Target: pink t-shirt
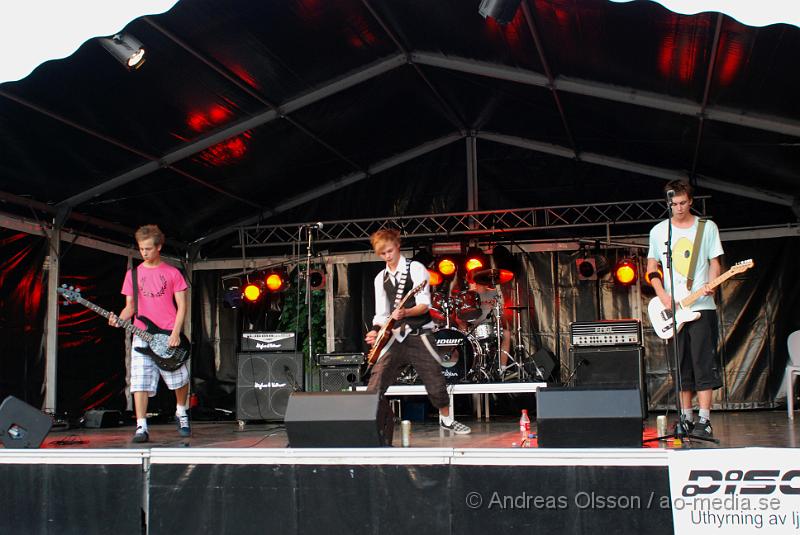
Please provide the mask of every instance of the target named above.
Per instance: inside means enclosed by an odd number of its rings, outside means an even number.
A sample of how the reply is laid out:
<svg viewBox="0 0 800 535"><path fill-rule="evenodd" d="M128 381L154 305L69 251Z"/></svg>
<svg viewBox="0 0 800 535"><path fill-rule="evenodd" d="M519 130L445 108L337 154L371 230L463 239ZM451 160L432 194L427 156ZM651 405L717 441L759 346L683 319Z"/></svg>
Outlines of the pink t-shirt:
<svg viewBox="0 0 800 535"><path fill-rule="evenodd" d="M174 293L188 289L186 281L178 269L162 261L158 266L151 268L141 265L137 267L138 285L138 315L146 317L162 329L170 330L174 327L177 309L174 299ZM121 293L127 296L133 296L133 287L131 277L131 270L127 270ZM138 320L133 321L137 327L146 328L145 324Z"/></svg>

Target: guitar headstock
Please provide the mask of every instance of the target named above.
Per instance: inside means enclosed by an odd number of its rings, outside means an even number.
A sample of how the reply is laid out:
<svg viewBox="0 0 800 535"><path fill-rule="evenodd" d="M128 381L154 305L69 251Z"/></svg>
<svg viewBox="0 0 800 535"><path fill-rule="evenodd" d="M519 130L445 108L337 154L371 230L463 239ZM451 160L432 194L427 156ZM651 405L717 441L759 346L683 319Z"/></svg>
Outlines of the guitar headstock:
<svg viewBox="0 0 800 535"><path fill-rule="evenodd" d="M751 259L748 259L738 262L731 267L730 270L733 274L738 274L743 272L753 267L755 262Z"/></svg>
<svg viewBox="0 0 800 535"><path fill-rule="evenodd" d="M57 287L57 292L62 296L67 303L74 302L78 301L81 297L80 289L69 286L69 287L65 284L58 288Z"/></svg>

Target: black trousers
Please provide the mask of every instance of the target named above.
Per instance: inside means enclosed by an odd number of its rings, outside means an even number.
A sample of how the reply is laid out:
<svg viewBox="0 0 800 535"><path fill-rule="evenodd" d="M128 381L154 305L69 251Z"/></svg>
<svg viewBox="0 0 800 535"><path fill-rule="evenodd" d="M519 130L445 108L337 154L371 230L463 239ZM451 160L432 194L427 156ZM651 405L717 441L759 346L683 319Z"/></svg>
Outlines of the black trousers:
<svg viewBox="0 0 800 535"><path fill-rule="evenodd" d="M678 353L681 378L681 391L700 391L716 389L722 387L722 382L717 362L717 353L716 349L718 336L717 315L716 310L702 310L700 319L685 324L675 338L678 344ZM669 349L671 355L671 345Z"/></svg>
<svg viewBox="0 0 800 535"><path fill-rule="evenodd" d="M383 396L388 388L395 382L401 367L409 364L413 366L424 384L431 403L438 409L449 406L450 400L440 364L431 356L420 336L427 336L432 348L436 346L433 337L427 334L419 335L410 334L402 343L394 341L387 352L374 366L368 384L367 391L378 392Z"/></svg>

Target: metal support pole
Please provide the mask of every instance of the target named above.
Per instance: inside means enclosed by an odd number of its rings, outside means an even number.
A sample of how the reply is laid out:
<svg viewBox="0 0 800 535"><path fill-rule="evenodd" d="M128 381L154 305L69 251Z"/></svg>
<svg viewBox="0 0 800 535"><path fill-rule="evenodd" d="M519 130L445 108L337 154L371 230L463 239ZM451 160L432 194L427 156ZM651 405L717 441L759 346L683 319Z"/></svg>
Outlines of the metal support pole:
<svg viewBox="0 0 800 535"><path fill-rule="evenodd" d="M44 394L44 412L56 413L57 387L57 357L58 341L57 337L58 323L58 296L57 291L60 275L60 243L61 231L59 227L55 227L48 233L49 245L49 251L47 297L47 306L45 332L45 371Z"/></svg>
<svg viewBox="0 0 800 535"><path fill-rule="evenodd" d="M466 137L466 149L467 189L467 211L477 211L479 206L478 191L477 155L476 142L476 137L471 135Z"/></svg>

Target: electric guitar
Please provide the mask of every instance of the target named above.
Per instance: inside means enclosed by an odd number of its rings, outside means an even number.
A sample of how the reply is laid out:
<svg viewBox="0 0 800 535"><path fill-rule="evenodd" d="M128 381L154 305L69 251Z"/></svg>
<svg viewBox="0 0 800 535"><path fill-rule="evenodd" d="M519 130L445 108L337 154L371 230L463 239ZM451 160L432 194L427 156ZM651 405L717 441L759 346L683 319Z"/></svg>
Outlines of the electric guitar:
<svg viewBox="0 0 800 535"><path fill-rule="evenodd" d="M373 365L377 362L384 348L392 338L394 326L396 325L396 320L390 316L386 323L382 326L376 337L375 341L366 359L367 365L367 370L370 370ZM427 284L427 280L414 287L410 292L403 297L396 308L403 308L408 299L415 295L424 289Z"/></svg>
<svg viewBox="0 0 800 535"><path fill-rule="evenodd" d="M169 347L168 342L171 331L160 329L150 320L142 315L137 317L148 327L144 329L137 327L129 320L117 322L123 328L128 332L134 334L146 342L149 346L136 349L152 358L157 367L167 371L175 371L190 358L190 343L187 337L181 333L180 345L175 347ZM68 302L76 302L108 319L112 313L85 299L81 295L79 289L63 285L56 290Z"/></svg>
<svg viewBox="0 0 800 535"><path fill-rule="evenodd" d="M699 312L690 310L690 306L698 299L704 295L704 287L691 293L683 287L675 287L675 297L676 309L675 318L678 332L685 323L697 320L700 316ZM669 339L674 335L673 330L672 311L664 306L659 298L655 297L648 304L648 315L657 336L663 339ZM743 272L753 267L754 263L751 258L737 263L726 272L709 282L708 286L713 289L733 276Z"/></svg>

